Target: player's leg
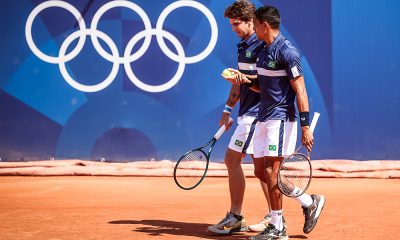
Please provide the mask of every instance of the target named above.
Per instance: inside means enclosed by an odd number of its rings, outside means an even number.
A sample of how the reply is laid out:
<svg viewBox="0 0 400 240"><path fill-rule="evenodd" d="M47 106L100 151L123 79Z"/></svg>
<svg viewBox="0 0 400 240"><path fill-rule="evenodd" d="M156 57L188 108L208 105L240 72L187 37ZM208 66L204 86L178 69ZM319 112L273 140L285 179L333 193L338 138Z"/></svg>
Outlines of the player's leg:
<svg viewBox="0 0 400 240"><path fill-rule="evenodd" d="M264 195L268 205L267 208L266 215L261 219L259 223L251 225L249 225L249 229L250 231L259 232L263 231L271 220L271 206L269 197L268 188L267 184L261 180L260 179L260 184ZM264 159L262 158L258 158L256 159L252 153L253 164L254 162L255 169L260 169L261 171L260 175L264 175L262 169L266 169L264 167Z"/></svg>
<svg viewBox="0 0 400 240"><path fill-rule="evenodd" d="M222 220L218 223L207 228L211 232L222 235L227 235L235 232L246 231L247 229L245 220L241 213L245 188L245 178L241 164L244 155L242 152L246 142L249 128L246 124L239 124L236 129L232 137L225 155L225 163L227 167L231 202L231 206L230 210Z"/></svg>
<svg viewBox="0 0 400 240"><path fill-rule="evenodd" d="M241 215L244 194L245 188L245 178L241 163L242 163L242 160L246 153L252 154L253 152L252 140L255 127L256 120L252 117L243 117L238 121L238 125L232 137L227 151L225 157L225 163L227 167L229 179L229 183L231 202L231 207L230 212L235 213L233 214Z"/></svg>
<svg viewBox="0 0 400 240"><path fill-rule="evenodd" d="M266 184L266 180L264 172L265 167L264 164L264 150L266 146L266 139L265 141L266 133L266 123L264 122L257 122L254 134L253 145L253 152L254 150L252 157L253 157L254 169L254 175L262 182Z"/></svg>
<svg viewBox="0 0 400 240"><path fill-rule="evenodd" d="M284 122L279 120L267 120L269 121L259 123L264 130L260 136L256 135L255 138L255 157L257 162L260 157L263 157L264 166L260 174L260 168L255 172L259 178L267 183L271 206L271 221L263 232L250 239L288 239L284 222L282 208L282 194L277 185L277 174L279 169L280 163L283 159L282 154L283 150Z"/></svg>
<svg viewBox="0 0 400 240"><path fill-rule="evenodd" d="M225 163L227 167L228 172L229 186L231 203L230 212L237 215L241 215L245 188L245 178L243 170L241 164L243 156L242 152L237 152L229 148L228 147L225 157Z"/></svg>
<svg viewBox="0 0 400 240"><path fill-rule="evenodd" d="M282 194L279 189L277 183L277 175L281 161L284 159L281 157L265 156L264 160L265 162L265 172L269 193L271 204L271 221L270 223L274 225L280 232L283 228L282 209Z"/></svg>
<svg viewBox="0 0 400 240"><path fill-rule="evenodd" d="M264 158L263 157L264 164L263 173L265 177L268 188L269 195L271 204L271 209L276 211L282 209L282 194L279 189L277 185L277 175L281 161L283 160L283 151L284 133L285 135L284 126L284 122L279 120L270 120L265 123L266 132L265 141L265 146L263 150Z"/></svg>
<svg viewBox="0 0 400 240"><path fill-rule="evenodd" d="M305 218L305 222L303 228L303 233L310 233L314 228L317 222L325 203L325 197L322 195L311 195L304 193L295 199L302 205L303 213ZM285 133L286 131L284 142L284 155L288 155L292 154L295 150L296 143L297 137L297 122L285 122Z"/></svg>
<svg viewBox="0 0 400 240"><path fill-rule="evenodd" d="M285 221L283 216L282 205L282 195L277 187L277 183L276 174L280 164L281 159L277 157L268 157L264 158L265 165L264 172L266 176L265 178L267 182L271 204L271 220L264 230L256 236L249 238L254 240L259 239L276 239L285 240L289 238L286 232L286 226Z"/></svg>
<svg viewBox="0 0 400 240"><path fill-rule="evenodd" d="M267 209L266 214L260 222L249 226L249 230L259 232L263 231L268 223L271 219L270 212L270 204L267 184L260 180L261 188L262 186L263 193L266 199L267 205ZM242 152L251 155L254 164L258 165L259 163L263 164L263 161L255 161L254 152L254 136L256 125L258 121L256 118L252 123L251 123L246 142ZM258 167L257 168L257 169L261 169L264 167L262 166Z"/></svg>

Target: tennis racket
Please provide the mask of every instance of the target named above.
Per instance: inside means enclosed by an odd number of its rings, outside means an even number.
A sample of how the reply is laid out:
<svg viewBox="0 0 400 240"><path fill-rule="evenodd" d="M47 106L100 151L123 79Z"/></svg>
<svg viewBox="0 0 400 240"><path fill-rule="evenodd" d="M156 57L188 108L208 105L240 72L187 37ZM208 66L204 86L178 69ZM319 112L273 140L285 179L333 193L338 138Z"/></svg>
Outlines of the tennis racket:
<svg viewBox="0 0 400 240"><path fill-rule="evenodd" d="M306 191L309 186L311 182L312 176L312 167L310 157L310 151L305 154L299 152L303 145L301 145L294 153L289 156L285 157L280 166L278 173L278 186L281 192L286 196L295 198L301 195ZM320 115L318 112L315 112L311 123L310 129L313 133L317 122Z"/></svg>
<svg viewBox="0 0 400 240"><path fill-rule="evenodd" d="M199 148L194 149L184 154L178 161L175 166L173 175L175 183L181 188L185 190L190 190L196 188L203 180L206 175L208 169L210 158L211 153L215 144L224 132L225 132L226 128L223 124L212 139L204 145ZM206 147L209 146L208 152L206 155Z"/></svg>

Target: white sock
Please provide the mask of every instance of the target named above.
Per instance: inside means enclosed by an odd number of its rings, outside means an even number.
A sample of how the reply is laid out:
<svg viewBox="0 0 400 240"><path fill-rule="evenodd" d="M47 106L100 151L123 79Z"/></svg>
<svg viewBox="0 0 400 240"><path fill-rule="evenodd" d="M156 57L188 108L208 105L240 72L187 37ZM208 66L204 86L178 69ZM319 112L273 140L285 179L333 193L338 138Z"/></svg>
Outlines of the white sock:
<svg viewBox="0 0 400 240"><path fill-rule="evenodd" d="M272 218L270 223L274 225L276 229L279 229L277 230L282 231L283 227L282 216L282 210L272 210L271 212L271 216Z"/></svg>
<svg viewBox="0 0 400 240"><path fill-rule="evenodd" d="M301 191L298 187L294 186L294 188L291 194L289 195L293 197L294 197L298 196L302 194L302 189Z"/></svg>
<svg viewBox="0 0 400 240"><path fill-rule="evenodd" d="M307 208L308 207L312 205L313 201L312 197L309 195L305 193L304 193L298 197L295 198L302 206ZM296 193L301 190L296 187L295 187L293 192L292 194Z"/></svg>

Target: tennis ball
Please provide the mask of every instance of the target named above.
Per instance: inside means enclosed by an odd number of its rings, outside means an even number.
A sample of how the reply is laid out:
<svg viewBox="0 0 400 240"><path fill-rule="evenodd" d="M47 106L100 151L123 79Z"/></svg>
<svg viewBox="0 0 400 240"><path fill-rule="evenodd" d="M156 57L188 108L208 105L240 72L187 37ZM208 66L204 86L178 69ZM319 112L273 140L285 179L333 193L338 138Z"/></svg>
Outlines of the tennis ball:
<svg viewBox="0 0 400 240"><path fill-rule="evenodd" d="M229 69L225 69L222 73L222 75L227 76L232 76L233 74Z"/></svg>

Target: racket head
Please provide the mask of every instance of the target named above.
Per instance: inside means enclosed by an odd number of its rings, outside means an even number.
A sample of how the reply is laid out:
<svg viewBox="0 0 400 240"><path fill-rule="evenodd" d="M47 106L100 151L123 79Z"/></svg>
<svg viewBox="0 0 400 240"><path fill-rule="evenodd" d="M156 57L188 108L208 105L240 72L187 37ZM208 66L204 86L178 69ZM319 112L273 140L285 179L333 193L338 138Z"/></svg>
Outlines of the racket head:
<svg viewBox="0 0 400 240"><path fill-rule="evenodd" d="M294 198L302 195L308 188L311 182L312 176L312 167L311 162L309 157L302 153L295 153L285 158L281 163L278 173L278 186L281 192L286 196Z"/></svg>
<svg viewBox="0 0 400 240"><path fill-rule="evenodd" d="M209 163L209 156L201 149L196 149L188 152L183 155L178 161L175 166L173 175L175 183L182 189L187 190L191 190L197 187L203 180L207 172Z"/></svg>

